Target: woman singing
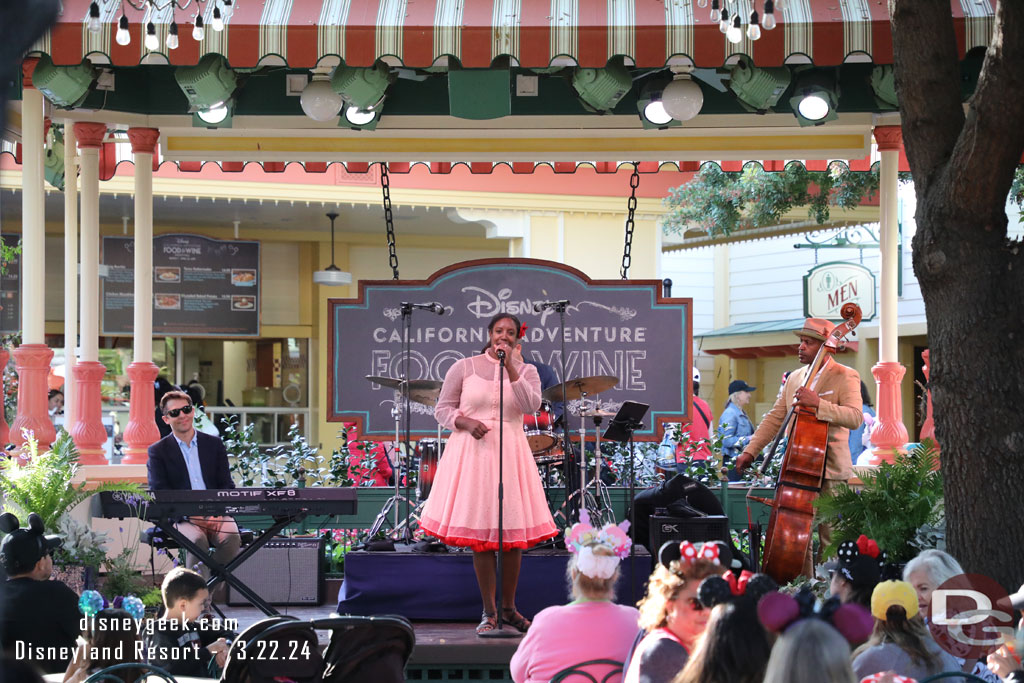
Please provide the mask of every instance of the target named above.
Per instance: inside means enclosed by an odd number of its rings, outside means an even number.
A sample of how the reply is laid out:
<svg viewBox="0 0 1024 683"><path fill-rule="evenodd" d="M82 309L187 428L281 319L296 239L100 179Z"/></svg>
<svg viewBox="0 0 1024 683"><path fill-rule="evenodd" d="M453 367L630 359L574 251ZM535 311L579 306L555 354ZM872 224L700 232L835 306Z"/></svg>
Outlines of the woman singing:
<svg viewBox="0 0 1024 683"><path fill-rule="evenodd" d="M504 475L502 620L523 633L531 624L515 607L515 596L523 550L558 533L550 513L535 462L522 427L524 413L533 413L540 406L540 384L536 368L524 362L515 345L522 329L518 318L501 312L488 322L489 341L484 353L457 361L447 372L434 413L439 423L452 431L421 518L420 528L450 545L469 547L474 551L474 565L483 603L483 616L476 633L480 634L497 628L495 599L498 539L498 512L497 501L499 438L499 419L504 423ZM499 418L499 349L505 353L504 414Z"/></svg>

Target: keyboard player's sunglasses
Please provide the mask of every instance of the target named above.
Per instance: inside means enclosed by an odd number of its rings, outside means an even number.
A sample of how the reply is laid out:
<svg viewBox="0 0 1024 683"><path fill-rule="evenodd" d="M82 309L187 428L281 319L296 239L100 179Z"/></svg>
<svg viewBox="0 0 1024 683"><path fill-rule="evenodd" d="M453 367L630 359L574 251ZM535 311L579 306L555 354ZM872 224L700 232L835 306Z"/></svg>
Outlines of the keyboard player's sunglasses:
<svg viewBox="0 0 1024 683"><path fill-rule="evenodd" d="M187 405L180 408L168 410L165 414L172 418L177 418L181 414L187 415L192 413L193 409L193 405Z"/></svg>

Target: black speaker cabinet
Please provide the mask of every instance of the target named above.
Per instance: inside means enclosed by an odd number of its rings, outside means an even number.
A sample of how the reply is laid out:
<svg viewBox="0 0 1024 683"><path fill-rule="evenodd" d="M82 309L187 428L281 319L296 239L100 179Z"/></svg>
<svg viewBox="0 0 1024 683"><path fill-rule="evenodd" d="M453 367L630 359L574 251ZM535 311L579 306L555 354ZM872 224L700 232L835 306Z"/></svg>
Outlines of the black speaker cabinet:
<svg viewBox="0 0 1024 683"><path fill-rule="evenodd" d="M729 538L729 524L728 519L725 515L684 518L652 515L650 519L650 528L651 552L653 557L657 558L659 550L664 543L671 540L679 542L686 540L695 543L709 541L725 540Z"/></svg>
<svg viewBox="0 0 1024 683"><path fill-rule="evenodd" d="M276 537L264 545L236 569L232 573L269 604L286 606L321 605L324 598L323 556L325 547L323 538L296 538ZM232 606L249 604L241 593L229 586L227 603Z"/></svg>

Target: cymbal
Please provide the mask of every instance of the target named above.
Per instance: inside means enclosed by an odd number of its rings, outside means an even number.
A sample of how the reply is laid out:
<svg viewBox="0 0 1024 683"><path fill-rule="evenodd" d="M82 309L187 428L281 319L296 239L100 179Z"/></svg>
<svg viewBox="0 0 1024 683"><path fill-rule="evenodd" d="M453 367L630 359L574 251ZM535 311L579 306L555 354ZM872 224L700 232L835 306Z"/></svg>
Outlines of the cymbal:
<svg viewBox="0 0 1024 683"><path fill-rule="evenodd" d="M579 416L584 417L614 417L617 413L613 411L599 409L590 409L586 410L579 411Z"/></svg>
<svg viewBox="0 0 1024 683"><path fill-rule="evenodd" d="M565 400L580 399L584 393L588 395L598 394L614 387L618 384L619 378L612 376L593 376L573 379L565 383ZM560 384L548 388L542 392L542 398L554 402L562 400L562 385Z"/></svg>
<svg viewBox="0 0 1024 683"><path fill-rule="evenodd" d="M408 383L409 387L409 400L424 405L435 406L443 383L435 380L413 380ZM398 391L402 391L405 384L405 380L387 377L370 375L365 378L371 382Z"/></svg>

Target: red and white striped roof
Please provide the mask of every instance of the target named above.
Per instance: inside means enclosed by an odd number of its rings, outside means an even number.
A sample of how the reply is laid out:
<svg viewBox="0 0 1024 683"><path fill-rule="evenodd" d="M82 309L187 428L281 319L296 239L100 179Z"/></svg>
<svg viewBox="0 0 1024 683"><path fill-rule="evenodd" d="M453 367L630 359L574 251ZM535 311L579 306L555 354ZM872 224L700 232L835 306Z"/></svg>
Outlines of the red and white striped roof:
<svg viewBox="0 0 1024 683"><path fill-rule="evenodd" d="M794 55L803 55L819 65L838 65L854 54L867 54L876 63L892 63L892 42L887 3L880 0L785 0L776 29L764 32L760 40L730 44L709 17L709 9L695 7L695 0L240 0L223 9L225 28L221 33L211 29L212 1L205 2L206 37L199 43L190 35L196 4L187 11L174 11L172 2L161 12L140 12L116 0L100 0L102 31L93 34L87 27L89 0L63 0L63 12L55 27L32 48L50 55L56 64L77 64L90 54L101 53L114 65L136 66L150 55L143 45L144 22L153 21L162 42L172 18L179 23L180 46L173 51L160 47L171 65L192 65L208 52L223 54L234 68L254 67L270 57L284 60L292 68L312 68L324 57L339 57L352 66L368 66L381 57L391 57L410 67L427 67L443 56L455 57L466 68L487 68L496 57L510 55L523 67L540 68L570 60L586 67L603 67L611 56L624 55L641 68L660 68L674 58L687 57L700 67L719 67L736 52L751 55L760 66L778 66ZM988 44L991 37L995 0L949 0L960 54ZM113 41L122 4L130 22L133 41L125 47ZM727 5L740 8L741 16L749 16L751 0L737 0Z"/></svg>

